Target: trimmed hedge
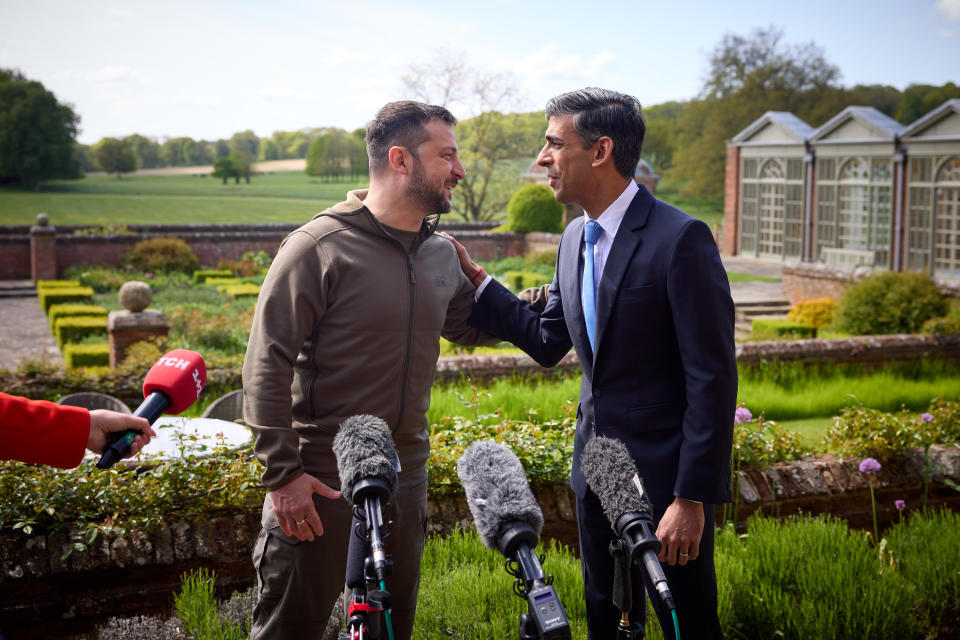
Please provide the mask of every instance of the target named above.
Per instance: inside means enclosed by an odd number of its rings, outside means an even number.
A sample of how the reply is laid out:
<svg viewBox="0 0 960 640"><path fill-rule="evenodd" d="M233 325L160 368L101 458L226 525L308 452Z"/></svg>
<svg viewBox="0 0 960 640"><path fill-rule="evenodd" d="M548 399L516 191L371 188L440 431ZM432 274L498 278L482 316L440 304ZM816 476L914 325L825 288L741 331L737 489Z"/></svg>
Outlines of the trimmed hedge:
<svg viewBox="0 0 960 640"><path fill-rule="evenodd" d="M505 275L507 283L514 291L521 291L528 288L538 287L545 283L549 282L550 278L545 275L533 272L525 271L508 271Z"/></svg>
<svg viewBox="0 0 960 640"><path fill-rule="evenodd" d="M817 329L810 325L783 318L757 318L752 321L750 339L755 341L772 340L816 338Z"/></svg>
<svg viewBox="0 0 960 640"><path fill-rule="evenodd" d="M229 278L234 276L233 272L228 269L206 269L202 270L198 270L193 272L193 282L200 284L206 284L207 280L211 278Z"/></svg>
<svg viewBox="0 0 960 640"><path fill-rule="evenodd" d="M71 369L79 367L105 367L109 366L109 359L110 349L107 343L100 344L66 344L63 349L63 355L66 368Z"/></svg>
<svg viewBox="0 0 960 640"><path fill-rule="evenodd" d="M63 348L65 344L79 343L89 336L102 336L105 342L108 338L106 316L73 316L60 318L55 322L54 332L58 347Z"/></svg>
<svg viewBox="0 0 960 640"><path fill-rule="evenodd" d="M789 311L786 319L796 322L808 325L820 329L827 327L833 322L836 308L838 304L836 300L828 296L824 297L797 302Z"/></svg>
<svg viewBox="0 0 960 640"><path fill-rule="evenodd" d="M55 304L50 307L48 314L51 330L55 330L56 321L61 318L72 317L108 317L108 312L106 308L98 305L72 304Z"/></svg>
<svg viewBox="0 0 960 640"><path fill-rule="evenodd" d="M552 190L548 186L529 184L520 188L509 200L507 211L507 228L511 231L519 233L536 232L560 233L562 229L563 205L556 200Z"/></svg>
<svg viewBox="0 0 960 640"><path fill-rule="evenodd" d="M234 298L247 297L258 297L260 290L260 285L249 283L244 283L246 284L224 285L217 286L217 289L229 295Z"/></svg>
<svg viewBox="0 0 960 640"><path fill-rule="evenodd" d="M37 290L43 289L64 288L73 288L81 286L80 282L76 280L39 280L36 284Z"/></svg>
<svg viewBox="0 0 960 640"><path fill-rule="evenodd" d="M38 301L45 314L49 314L49 310L54 304L77 303L90 303L94 294L94 290L90 287L70 287L38 288Z"/></svg>
<svg viewBox="0 0 960 640"><path fill-rule="evenodd" d="M848 287L844 292L836 310L835 323L837 329L853 335L879 335L918 332L927 320L946 315L950 307L945 297L929 275L916 272L902 272L880 271Z"/></svg>

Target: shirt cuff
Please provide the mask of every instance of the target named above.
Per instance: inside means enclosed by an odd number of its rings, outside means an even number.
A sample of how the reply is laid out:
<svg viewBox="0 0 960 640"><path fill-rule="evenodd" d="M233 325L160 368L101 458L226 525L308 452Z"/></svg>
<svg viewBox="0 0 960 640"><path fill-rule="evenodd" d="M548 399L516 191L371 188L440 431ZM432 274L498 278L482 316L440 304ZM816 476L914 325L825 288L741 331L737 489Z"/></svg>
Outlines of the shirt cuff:
<svg viewBox="0 0 960 640"><path fill-rule="evenodd" d="M486 287L492 279L491 275L487 275L482 282L477 288L475 294L475 301L479 299Z"/></svg>

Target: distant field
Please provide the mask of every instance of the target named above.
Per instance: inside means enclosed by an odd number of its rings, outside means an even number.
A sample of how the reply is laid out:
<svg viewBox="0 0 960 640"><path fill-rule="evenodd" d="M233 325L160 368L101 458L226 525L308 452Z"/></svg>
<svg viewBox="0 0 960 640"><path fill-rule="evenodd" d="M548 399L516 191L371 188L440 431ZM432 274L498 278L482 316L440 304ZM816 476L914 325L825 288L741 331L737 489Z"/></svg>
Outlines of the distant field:
<svg viewBox="0 0 960 640"><path fill-rule="evenodd" d="M255 176L250 184L229 182L225 185L217 178L183 175L110 177L99 174L75 181L58 181L47 184L38 192L26 192L13 188L0 188L0 224L32 224L39 212L48 213L53 224L88 225L163 223L176 224L208 222L213 223L304 222L317 212L343 199L348 190L365 187L367 183L340 182L332 183L308 176L301 172L283 172Z"/></svg>

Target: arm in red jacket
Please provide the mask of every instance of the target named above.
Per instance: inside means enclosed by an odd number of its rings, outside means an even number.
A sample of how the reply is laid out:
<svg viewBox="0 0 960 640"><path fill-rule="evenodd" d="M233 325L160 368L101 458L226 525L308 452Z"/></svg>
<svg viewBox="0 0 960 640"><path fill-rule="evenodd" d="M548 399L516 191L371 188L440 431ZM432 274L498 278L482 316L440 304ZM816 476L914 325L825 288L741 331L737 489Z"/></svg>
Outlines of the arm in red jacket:
<svg viewBox="0 0 960 640"><path fill-rule="evenodd" d="M90 412L83 408L55 404L51 402L30 400L26 398L0 393L0 459L12 459L29 463L38 463L63 468L72 468L78 466L82 460L90 432Z"/></svg>

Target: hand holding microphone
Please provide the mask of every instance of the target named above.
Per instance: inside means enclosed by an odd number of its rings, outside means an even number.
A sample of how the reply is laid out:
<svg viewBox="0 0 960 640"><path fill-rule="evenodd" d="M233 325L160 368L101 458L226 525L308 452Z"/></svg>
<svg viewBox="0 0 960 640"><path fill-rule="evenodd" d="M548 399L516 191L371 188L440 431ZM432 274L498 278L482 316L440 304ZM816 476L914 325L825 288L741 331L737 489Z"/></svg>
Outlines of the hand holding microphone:
<svg viewBox="0 0 960 640"><path fill-rule="evenodd" d="M169 352L159 359L148 372L143 385L144 401L134 412L132 416L145 418L151 426L164 412L170 414L179 414L196 401L205 386L206 376L205 362L200 354L187 350L179 349ZM96 464L98 468L104 469L108 468L125 456L129 454L136 438L142 432L132 429L128 429L113 437Z"/></svg>
<svg viewBox="0 0 960 640"><path fill-rule="evenodd" d="M90 430L87 443L87 449L96 453L102 453L111 438L118 432L133 430L137 432L130 449L126 457L136 455L156 434L146 419L119 412L100 409L90 411Z"/></svg>

